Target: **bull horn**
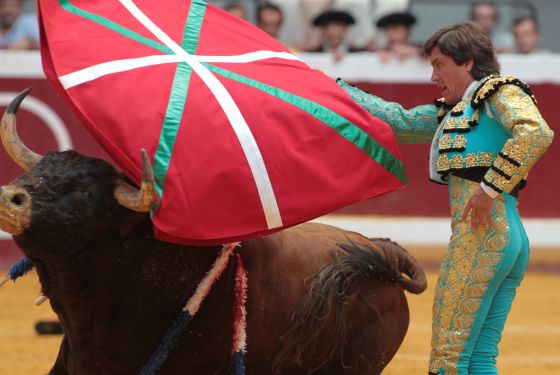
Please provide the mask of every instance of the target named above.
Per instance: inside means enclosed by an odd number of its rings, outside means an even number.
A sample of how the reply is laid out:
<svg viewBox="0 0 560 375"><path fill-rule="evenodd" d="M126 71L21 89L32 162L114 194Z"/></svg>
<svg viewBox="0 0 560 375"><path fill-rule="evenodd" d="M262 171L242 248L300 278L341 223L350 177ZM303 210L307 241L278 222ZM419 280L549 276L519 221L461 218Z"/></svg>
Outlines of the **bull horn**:
<svg viewBox="0 0 560 375"><path fill-rule="evenodd" d="M34 303L37 306L39 306L47 300L48 300L48 297L41 293L35 300Z"/></svg>
<svg viewBox="0 0 560 375"><path fill-rule="evenodd" d="M28 149L21 141L17 134L16 125L16 114L21 103L31 90L31 88L28 88L17 95L8 106L2 118L0 128L0 136L5 149L10 156L20 167L26 171L31 169L41 160L42 156Z"/></svg>
<svg viewBox="0 0 560 375"><path fill-rule="evenodd" d="M10 280L11 280L11 278L10 274L6 274L2 280L0 280L0 286L2 286Z"/></svg>
<svg viewBox="0 0 560 375"><path fill-rule="evenodd" d="M153 174L149 159L145 149L141 149L143 169L141 186L140 190L134 187L122 180L118 179L114 192L114 196L121 205L131 210L139 212L149 212L157 196Z"/></svg>

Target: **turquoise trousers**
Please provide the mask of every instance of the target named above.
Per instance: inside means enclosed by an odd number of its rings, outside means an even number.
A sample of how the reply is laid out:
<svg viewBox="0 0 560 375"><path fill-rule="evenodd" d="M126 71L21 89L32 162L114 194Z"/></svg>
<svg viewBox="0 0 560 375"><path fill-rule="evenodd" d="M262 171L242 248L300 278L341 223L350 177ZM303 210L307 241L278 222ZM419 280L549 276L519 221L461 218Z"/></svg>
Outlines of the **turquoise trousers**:
<svg viewBox="0 0 560 375"><path fill-rule="evenodd" d="M471 226L470 215L464 223L461 219L464 209L475 190L479 187L478 183L456 177L449 176L449 190L452 219L452 234L448 250L441 265L436 290L433 308L432 347L428 373L442 375L486 375L497 374L496 361L501 335L517 289L526 271L529 254L529 243L517 210L517 199L505 193L496 198L492 207L492 226L475 229Z"/></svg>

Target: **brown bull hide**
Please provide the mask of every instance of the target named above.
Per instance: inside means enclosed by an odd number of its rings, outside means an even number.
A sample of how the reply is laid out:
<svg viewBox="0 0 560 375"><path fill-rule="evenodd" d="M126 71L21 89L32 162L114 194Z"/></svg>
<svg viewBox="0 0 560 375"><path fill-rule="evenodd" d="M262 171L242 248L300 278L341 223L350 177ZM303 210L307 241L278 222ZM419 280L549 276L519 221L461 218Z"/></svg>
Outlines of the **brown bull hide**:
<svg viewBox="0 0 560 375"><path fill-rule="evenodd" d="M79 267L69 264L36 261L42 282L50 286L47 294L64 327L65 335L60 354L51 374L136 374L157 347L167 327L176 316L216 257L219 248L189 248L156 241L150 235L150 223L144 220L129 236L122 251L115 247L107 247L94 259L90 259ZM353 242L375 250L383 249L396 258L403 256L383 247L373 245L362 236L325 225L305 224L268 237L243 242L239 250L249 274L247 374L307 374L318 365L313 358L294 356L297 350L289 340L303 340L296 334L287 334L293 326L313 325L313 321L291 321L313 277L344 252L336 244ZM341 306L342 331L336 331L331 314L315 327L321 328L312 353L331 352L314 374L378 374L392 358L404 338L409 321L408 308L402 288L393 281L370 277L359 279L349 286ZM234 269L230 266L209 296L161 370L160 374L229 374L230 356L232 338ZM64 285L73 282L86 285L78 290L66 291ZM278 362L278 355L287 347L292 347L285 358ZM382 242L388 248L395 246ZM56 287L51 281L57 279Z"/></svg>

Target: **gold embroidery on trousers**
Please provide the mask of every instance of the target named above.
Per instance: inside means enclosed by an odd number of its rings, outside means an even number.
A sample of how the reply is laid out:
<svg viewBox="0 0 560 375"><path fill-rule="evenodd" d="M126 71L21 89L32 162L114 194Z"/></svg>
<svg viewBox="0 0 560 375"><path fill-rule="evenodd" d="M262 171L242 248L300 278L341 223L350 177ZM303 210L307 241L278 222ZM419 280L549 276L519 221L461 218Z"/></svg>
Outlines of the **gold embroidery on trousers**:
<svg viewBox="0 0 560 375"><path fill-rule="evenodd" d="M444 257L439 273L433 307L432 342L432 351L430 355L429 371L437 374L441 367L446 375L456 375L458 371L457 367L466 341L470 335L471 329L491 279L503 257L503 251L509 242L508 224L505 208L505 199L501 196L496 198L492 210L492 227L475 229L470 226L470 217L465 223L461 219L463 210L471 196L478 187L478 183L450 176L449 181L453 232L448 250Z"/></svg>

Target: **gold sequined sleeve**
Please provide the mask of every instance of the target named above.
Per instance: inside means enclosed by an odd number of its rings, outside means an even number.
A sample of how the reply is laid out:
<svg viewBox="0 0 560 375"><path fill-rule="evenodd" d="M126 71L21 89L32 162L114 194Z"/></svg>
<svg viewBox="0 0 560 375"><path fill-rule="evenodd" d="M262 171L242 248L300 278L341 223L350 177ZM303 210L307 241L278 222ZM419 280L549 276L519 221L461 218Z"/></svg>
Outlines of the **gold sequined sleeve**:
<svg viewBox="0 0 560 375"><path fill-rule="evenodd" d="M400 104L386 101L376 96L365 92L355 87L350 85L339 79L337 82L359 105L371 114L389 124L394 132L398 142L403 143L430 143L438 127L438 116L443 117L439 108L434 105L422 105L406 111Z"/></svg>
<svg viewBox="0 0 560 375"><path fill-rule="evenodd" d="M503 86L487 100L487 109L497 122L501 124L512 137L507 141L483 180L486 185L498 192L510 192L521 180L526 178L529 171L548 148L553 138L553 131L549 128L532 99L523 89L518 86L509 84Z"/></svg>

